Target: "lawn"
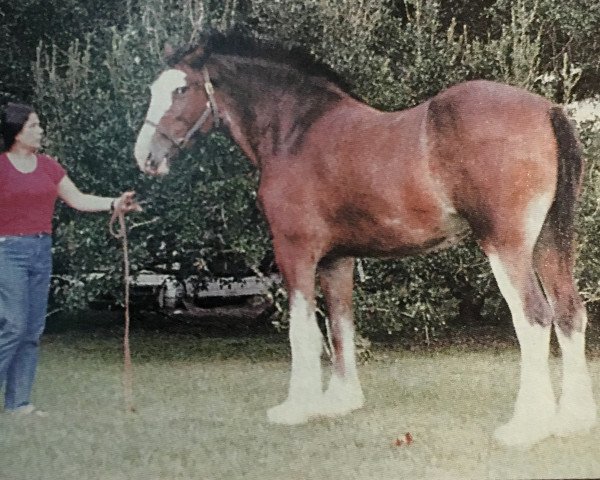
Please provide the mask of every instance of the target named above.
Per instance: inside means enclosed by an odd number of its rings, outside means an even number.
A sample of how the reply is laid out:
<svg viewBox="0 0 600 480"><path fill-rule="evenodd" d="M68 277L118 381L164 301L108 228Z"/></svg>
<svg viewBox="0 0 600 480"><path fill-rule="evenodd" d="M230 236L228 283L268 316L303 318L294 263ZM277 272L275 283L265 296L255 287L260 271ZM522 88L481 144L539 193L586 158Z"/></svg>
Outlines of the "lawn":
<svg viewBox="0 0 600 480"><path fill-rule="evenodd" d="M588 434L566 439L550 438L527 452L503 448L492 442L493 429L509 417L517 386L518 354L514 347L447 347L411 352L402 349L374 348L374 359L359 368L367 401L365 408L340 419L319 419L302 426L290 427L267 424L265 410L283 400L287 386L289 361L285 335L248 338L199 338L193 335L133 330L133 342L136 414L125 412L121 382L121 340L117 332L88 330L51 333L45 337L34 401L52 414L47 418L15 418L0 414L0 476L3 480L136 479L252 479L263 480L312 479L563 478L600 478L600 427ZM396 447L393 440L406 432L413 434L414 444ZM591 358L592 378L600 379L600 359ZM559 358L552 358L557 386ZM600 397L596 381L595 396Z"/></svg>

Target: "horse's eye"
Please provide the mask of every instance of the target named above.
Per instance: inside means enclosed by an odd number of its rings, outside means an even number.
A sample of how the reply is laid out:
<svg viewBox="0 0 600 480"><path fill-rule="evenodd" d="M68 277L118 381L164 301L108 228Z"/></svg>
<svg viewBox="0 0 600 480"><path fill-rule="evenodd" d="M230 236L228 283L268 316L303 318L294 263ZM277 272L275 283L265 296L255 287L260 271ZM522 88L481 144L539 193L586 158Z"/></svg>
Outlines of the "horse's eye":
<svg viewBox="0 0 600 480"><path fill-rule="evenodd" d="M174 94L176 95L180 95L184 93L188 90L188 87L186 86L181 86L183 87L179 87L174 90Z"/></svg>

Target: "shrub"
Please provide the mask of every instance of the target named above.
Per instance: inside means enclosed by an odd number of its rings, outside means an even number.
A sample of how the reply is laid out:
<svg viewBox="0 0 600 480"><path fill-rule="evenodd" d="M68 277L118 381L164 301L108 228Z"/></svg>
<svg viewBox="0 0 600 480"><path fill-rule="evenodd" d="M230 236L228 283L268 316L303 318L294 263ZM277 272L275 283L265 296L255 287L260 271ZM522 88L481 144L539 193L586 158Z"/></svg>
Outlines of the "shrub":
<svg viewBox="0 0 600 480"><path fill-rule="evenodd" d="M557 29L556 17L562 11L557 2L531 0L497 1L489 11L496 13L487 35L472 36L468 28L452 20L436 0L407 0L403 3L374 0L255 0L251 1L145 0L130 11L127 21L118 28L102 28L70 45L65 54L51 46L40 47L34 72L36 105L45 119L50 153L57 155L81 189L109 196L134 187L145 202L145 213L130 217L133 273L142 268L170 271L178 265L181 278L193 273L208 278L233 270L239 272L260 271L263 260L271 255L267 230L254 204L257 175L232 141L217 134L199 141L190 152L180 157L171 175L161 180L146 179L134 166L132 148L148 102L147 87L162 67L162 46L167 39L177 44L194 38L206 25L225 30L234 24L253 35L303 46L350 80L356 93L372 105L389 110L411 107L454 83L471 78L495 79L522 86L556 99L568 100L582 72L591 70L589 65L575 65L568 47L561 51L557 61L546 62L545 41L549 17ZM356 283L357 320L360 331L370 336L391 337L416 331L421 338L430 338L455 318L461 303L483 304L486 311L498 310L503 305L484 257L472 243L428 256L385 262L370 260L363 261L364 280ZM120 272L118 243L108 237L105 215L79 215L66 208L59 208L55 244L56 272L53 300L63 308L81 307L93 297L117 289ZM597 140L586 136L586 152L590 159L582 212L582 287L590 300L597 295L596 228ZM566 7L574 27L593 24L574 14L576 8ZM104 275L92 281L85 275L94 270ZM574 33L561 24L560 36Z"/></svg>

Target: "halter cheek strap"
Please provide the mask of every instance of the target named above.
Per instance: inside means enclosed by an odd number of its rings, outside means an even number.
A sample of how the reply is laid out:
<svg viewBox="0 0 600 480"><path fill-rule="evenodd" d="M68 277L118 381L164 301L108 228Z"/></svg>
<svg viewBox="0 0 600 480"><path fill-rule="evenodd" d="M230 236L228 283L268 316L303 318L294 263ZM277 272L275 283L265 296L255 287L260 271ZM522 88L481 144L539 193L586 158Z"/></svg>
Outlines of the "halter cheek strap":
<svg viewBox="0 0 600 480"><path fill-rule="evenodd" d="M212 112L214 116L213 110L211 107L211 102L207 101L205 110L198 120L194 124L186 134L180 142L182 146L186 144L192 137L202 126L206 121L208 117ZM216 127L218 123L214 121Z"/></svg>
<svg viewBox="0 0 600 480"><path fill-rule="evenodd" d="M213 119L213 127L218 128L220 124L219 112L214 95L214 88L211 82L207 69L203 67L204 88L208 98L205 109L203 113L187 133L182 141L182 145L185 145L202 126L206 121L209 115L212 113Z"/></svg>
<svg viewBox="0 0 600 480"><path fill-rule="evenodd" d="M144 122L156 129L159 133L170 141L174 145L178 148L181 149L187 144L192 137L202 126L207 120L209 115L212 114L213 118L213 125L216 129L220 124L219 112L214 95L214 89L209 77L207 69L203 67L204 88L208 98L204 112L192 126L183 138L179 140L174 139L171 135L159 128L158 124L147 119Z"/></svg>
<svg viewBox="0 0 600 480"><path fill-rule="evenodd" d="M213 123L215 128L220 126L220 122L219 111L214 95L214 89L212 84L206 67L203 68L204 83L204 87L208 97L211 110L213 114Z"/></svg>

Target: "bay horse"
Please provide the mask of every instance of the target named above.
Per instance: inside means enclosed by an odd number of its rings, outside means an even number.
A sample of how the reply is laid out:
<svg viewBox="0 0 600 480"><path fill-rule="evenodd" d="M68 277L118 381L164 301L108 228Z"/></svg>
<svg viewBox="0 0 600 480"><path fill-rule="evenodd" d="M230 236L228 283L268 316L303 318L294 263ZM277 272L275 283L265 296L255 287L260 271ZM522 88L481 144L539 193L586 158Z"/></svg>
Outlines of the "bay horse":
<svg viewBox="0 0 600 480"><path fill-rule="evenodd" d="M584 352L586 313L573 279L575 209L582 180L583 160L577 134L562 109L542 97L514 87L488 81L471 81L454 86L413 108L395 112L378 111L352 95L336 73L305 54L232 34L206 34L197 44L168 51L167 67L153 83L147 116L136 141L135 156L140 169L151 175L166 175L174 158L197 135L219 130L229 135L261 173L257 200L270 228L276 261L289 294L290 314L291 374L287 399L267 412L271 423L300 424L315 416L340 416L361 407L365 402L356 367L352 301L354 257L397 257L419 254L455 243L470 231L489 260L498 285L509 306L521 351L520 383L511 420L494 432L497 439L507 445L529 446L546 437L587 431L595 424L597 413ZM327 389L323 391L320 358L323 340L315 318L315 278L317 273L328 310L333 348L332 372ZM549 340L553 324L562 350L562 392L557 406L549 373Z"/></svg>

